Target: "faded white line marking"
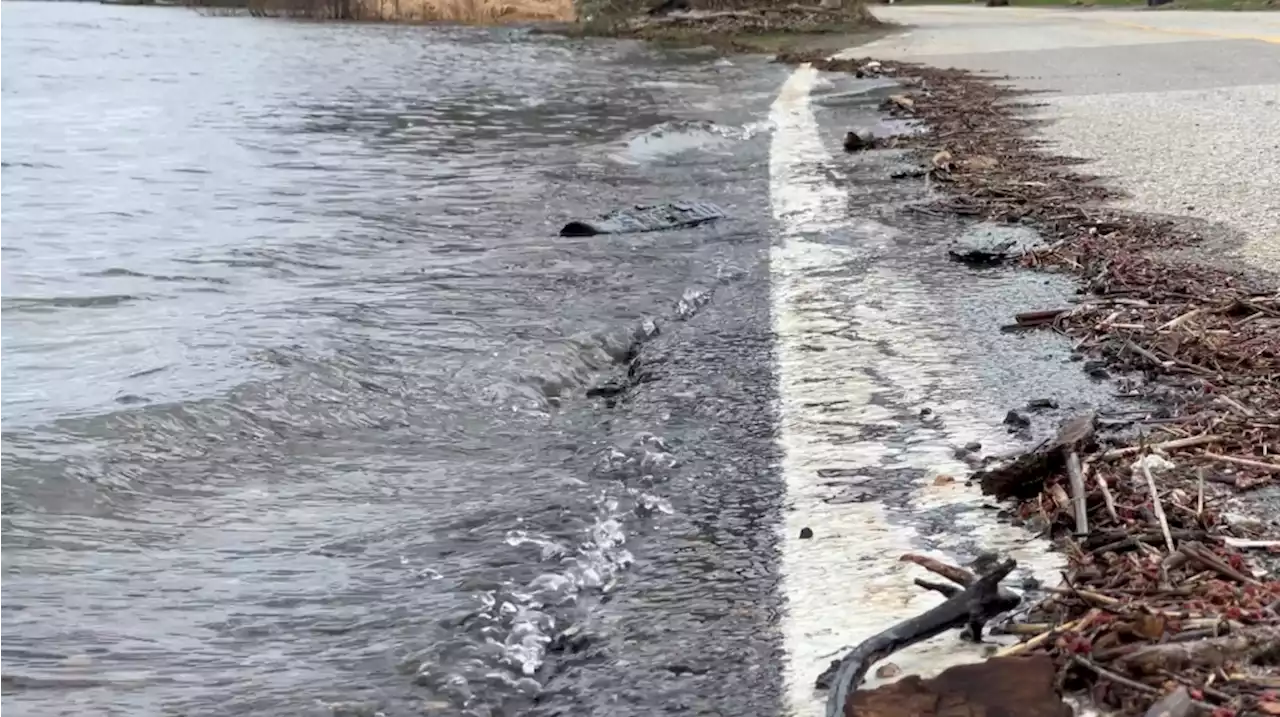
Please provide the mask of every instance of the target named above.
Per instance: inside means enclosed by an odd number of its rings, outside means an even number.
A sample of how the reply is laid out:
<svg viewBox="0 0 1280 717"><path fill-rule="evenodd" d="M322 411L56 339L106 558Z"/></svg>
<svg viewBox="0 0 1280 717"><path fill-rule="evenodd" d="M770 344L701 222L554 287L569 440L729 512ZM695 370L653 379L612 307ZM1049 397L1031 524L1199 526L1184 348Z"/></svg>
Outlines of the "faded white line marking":
<svg viewBox="0 0 1280 717"><path fill-rule="evenodd" d="M787 79L771 109L770 190L772 208L781 236L771 252L772 300L779 380L781 465L787 491L781 566L787 608L781 624L788 660L784 668L789 713L798 717L822 714L822 697L813 691L814 680L843 646L853 644L935 604L939 598L912 586L913 569L897 561L904 552L936 552L976 537L984 549L1003 549L1047 573L1057 568L1057 556L1046 556L1043 544L1025 545L1026 534L998 524L976 511L960 516L955 527L964 535L924 537L903 523L907 513L946 506L976 507L980 498L961 484L934 486L931 479L939 473L963 474L964 468L951 454L951 446L974 440L997 444L999 432L989 421L992 408L971 397L975 387L961 386L963 358L928 333L927 290L911 277L875 265L863 275L841 276L831 268L869 255L892 236L893 229L847 216L846 190L831 183L819 169L832 159L824 149L809 98L817 73L805 65ZM856 481L859 471L902 469L925 471L909 506L890 523L890 509L878 502L831 504L831 479L818 474L836 469ZM892 660L908 672L929 674L979 655L949 634L897 655ZM900 430L900 408L927 404L947 417L946 429L917 429L904 446L859 439L858 426L874 425ZM836 230L860 236L860 242L837 245L816 240L818 235ZM813 540L797 538L804 526L815 531Z"/></svg>

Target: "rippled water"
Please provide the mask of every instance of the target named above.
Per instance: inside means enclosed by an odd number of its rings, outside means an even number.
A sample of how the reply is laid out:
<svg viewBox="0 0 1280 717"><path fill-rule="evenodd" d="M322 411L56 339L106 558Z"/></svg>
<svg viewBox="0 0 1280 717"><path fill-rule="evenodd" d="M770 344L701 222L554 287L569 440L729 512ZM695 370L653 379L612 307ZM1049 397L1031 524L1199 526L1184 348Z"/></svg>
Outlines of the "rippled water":
<svg viewBox="0 0 1280 717"><path fill-rule="evenodd" d="M52 3L5 3L3 49L4 707L16 715L499 714L546 702L546 653L572 643L644 547L644 528L676 509L662 485L680 472L679 439L647 432L642 414L618 422L586 389L621 373L641 343L685 318L759 256L739 240L758 236L761 117L783 71L762 63L660 55L636 46L572 42L505 30L302 24L201 16L183 10ZM602 239L556 238L561 222L635 201L686 197L722 201L742 221L719 229Z"/></svg>

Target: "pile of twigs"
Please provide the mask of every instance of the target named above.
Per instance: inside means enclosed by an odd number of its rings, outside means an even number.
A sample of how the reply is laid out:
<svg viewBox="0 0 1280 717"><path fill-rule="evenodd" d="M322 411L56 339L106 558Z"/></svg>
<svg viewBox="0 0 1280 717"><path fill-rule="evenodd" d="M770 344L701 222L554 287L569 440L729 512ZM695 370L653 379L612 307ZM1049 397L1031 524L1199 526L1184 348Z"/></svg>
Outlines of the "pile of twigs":
<svg viewBox="0 0 1280 717"><path fill-rule="evenodd" d="M1074 273L1082 278L1081 300L1069 307L1038 307L1016 317L1007 329L1051 329L1069 335L1090 371L1114 376L1140 409L1122 418L1063 428L1069 435L983 477L984 490L1015 500L1018 517L1046 528L1069 558L1069 569L1031 613L1030 622L1008 628L1028 636L1005 653L1048 652L1057 660L1064 686L1089 692L1096 701L1127 714L1142 714L1159 700L1158 714L1280 714L1280 580L1253 570L1259 556L1280 552L1280 542L1261 534L1265 525L1226 510L1233 493L1280 482L1280 290L1260 287L1231 272L1198 265L1176 263L1152 250L1192 244L1200 238L1172 222L1102 205L1117 194L1073 169L1080 162L1048 155L1033 137L1025 94L969 73L900 63L789 57L781 61L811 61L821 69L894 76L904 90L885 104L888 112L922 121L924 131L896 142L920 150L934 185L943 189L936 209L1036 228L1049 244L1023 257L1026 267Z"/></svg>

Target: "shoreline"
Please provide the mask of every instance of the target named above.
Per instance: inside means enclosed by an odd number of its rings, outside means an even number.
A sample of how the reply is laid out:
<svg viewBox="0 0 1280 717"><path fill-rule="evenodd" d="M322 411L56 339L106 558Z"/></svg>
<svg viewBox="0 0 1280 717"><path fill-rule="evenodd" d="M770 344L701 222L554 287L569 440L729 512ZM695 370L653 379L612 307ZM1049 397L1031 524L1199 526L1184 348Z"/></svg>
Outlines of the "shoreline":
<svg viewBox="0 0 1280 717"><path fill-rule="evenodd" d="M655 46L684 49L709 48L724 55L751 54L774 56L803 53L834 54L904 30L902 26L880 21L862 6L849 13L799 5L783 11L771 11L766 15L745 12L695 13L675 13L657 16L639 15L614 15L571 22L543 24L532 30L537 34L551 34L574 38L598 38L641 41Z"/></svg>
<svg viewBox="0 0 1280 717"><path fill-rule="evenodd" d="M1240 662L1280 637L1280 582L1253 574L1250 567L1280 546L1257 522L1221 507L1267 508L1239 494L1272 483L1280 469L1266 448L1280 443L1280 338L1280 293L1241 272L1175 260L1166 251L1196 245L1202 237L1172 221L1102 206L1119 194L1072 168L1081 161L1043 154L1033 136L1026 94L966 72L871 60L831 60L817 52L783 58L833 72L880 73L903 84L901 100L885 105L891 115L921 122L922 134L879 140L877 145L916 150L941 196L930 210L1035 229L1047 244L1020 257L1024 268L1074 275L1084 297L1072 307L1031 307L1011 320L1007 330L1053 330L1072 338L1090 370L1120 373L1135 385L1122 398L1142 400L1155 410L1136 410L1130 420L1102 424L1090 416L1088 434L1065 437L1059 446L1034 450L1006 466L974 474L986 493L1014 507L1015 522L1040 523L1071 562L1062 587L1050 588L1016 631L1025 638L1000 656L1047 654L1070 695L1091 694L1094 701L1125 715L1141 713L1180 683L1185 685L1194 704L1217 715L1249 714L1280 707L1271 692L1276 678L1240 671L1215 684L1223 654ZM1181 641L1176 655L1163 644ZM1155 673L1134 677L1135 666Z"/></svg>

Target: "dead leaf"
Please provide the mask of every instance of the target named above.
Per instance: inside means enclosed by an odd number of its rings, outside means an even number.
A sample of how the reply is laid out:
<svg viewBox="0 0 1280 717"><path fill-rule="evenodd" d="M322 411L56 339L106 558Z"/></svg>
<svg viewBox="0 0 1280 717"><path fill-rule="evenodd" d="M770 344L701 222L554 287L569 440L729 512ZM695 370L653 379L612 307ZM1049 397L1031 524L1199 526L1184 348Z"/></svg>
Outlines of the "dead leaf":
<svg viewBox="0 0 1280 717"><path fill-rule="evenodd" d="M1060 509L1066 509L1070 504L1070 499L1064 488L1059 484L1055 484L1049 491L1054 502Z"/></svg>
<svg viewBox="0 0 1280 717"><path fill-rule="evenodd" d="M1150 640L1157 640L1164 635L1166 625L1164 618L1154 615L1144 614L1137 617L1132 626L1134 633Z"/></svg>

